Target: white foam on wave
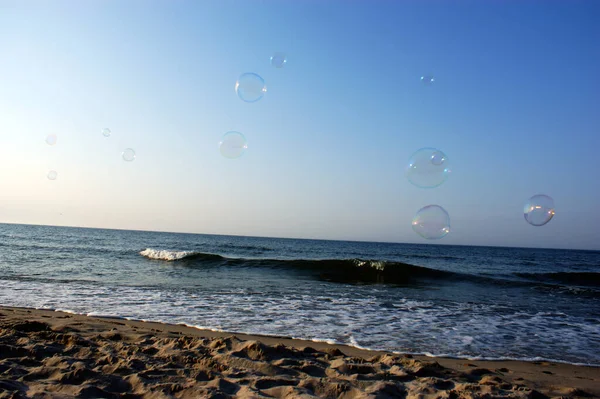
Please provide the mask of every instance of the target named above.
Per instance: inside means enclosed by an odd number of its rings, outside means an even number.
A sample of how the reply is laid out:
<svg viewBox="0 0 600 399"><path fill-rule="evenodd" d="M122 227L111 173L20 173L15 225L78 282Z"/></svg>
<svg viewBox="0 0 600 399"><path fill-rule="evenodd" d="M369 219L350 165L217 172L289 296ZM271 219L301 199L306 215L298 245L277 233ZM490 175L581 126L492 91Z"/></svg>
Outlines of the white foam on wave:
<svg viewBox="0 0 600 399"><path fill-rule="evenodd" d="M355 347L359 349L366 350L373 350L367 347L361 346L353 335L350 335L349 338L350 342L347 345Z"/></svg>
<svg viewBox="0 0 600 399"><path fill-rule="evenodd" d="M79 314L79 313L73 310L64 308L58 308L54 309L46 308L42 308L40 309L52 310L57 312L61 312L71 314L75 314L73 315Z"/></svg>
<svg viewBox="0 0 600 399"><path fill-rule="evenodd" d="M319 343L326 343L332 345L337 345L335 344L343 345L343 343L335 340L333 339L311 338L301 337L295 337L295 336L291 338L293 339L297 339Z"/></svg>
<svg viewBox="0 0 600 399"><path fill-rule="evenodd" d="M183 259L187 257L199 254L199 252L191 251L175 251L163 250L148 248L138 253L141 255L150 259L169 261L174 261Z"/></svg>
<svg viewBox="0 0 600 399"><path fill-rule="evenodd" d="M126 317L107 312L97 311L94 311L90 312L84 313L85 316L92 317L102 318L111 319L129 319Z"/></svg>
<svg viewBox="0 0 600 399"><path fill-rule="evenodd" d="M357 267L369 267L379 271L384 271L386 266L386 262L384 261L377 261L369 260L365 261L358 259L354 259L353 262Z"/></svg>

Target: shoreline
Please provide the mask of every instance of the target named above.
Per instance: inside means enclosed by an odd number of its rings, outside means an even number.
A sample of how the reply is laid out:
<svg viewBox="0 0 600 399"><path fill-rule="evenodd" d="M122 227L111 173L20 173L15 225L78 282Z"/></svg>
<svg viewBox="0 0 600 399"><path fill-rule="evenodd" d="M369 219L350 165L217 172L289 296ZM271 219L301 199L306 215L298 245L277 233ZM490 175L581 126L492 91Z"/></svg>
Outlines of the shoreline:
<svg viewBox="0 0 600 399"><path fill-rule="evenodd" d="M182 391L189 391L191 395L219 394L243 397L260 397L264 394L282 398L289 394L343 397L326 393L335 386L345 385L354 396L343 396L351 398L378 394L368 390L374 387L417 395L424 392L452 395L451 390L460 395L481 395L485 393L499 397L589 397L600 397L600 375L598 367L543 361L497 360L474 360L418 355L404 355L356 348L352 346L291 338L215 331L179 324L170 324L113 317L88 316L52 310L0 306L0 347L10 346L23 353L16 363L22 368L33 355L22 352L29 347L22 341L25 334L31 347L52 347L52 339L38 338L39 332L12 330L16 326L36 325L47 333L80 341L93 342L102 351L116 352L128 349L120 354L122 368L138 359L137 354L147 350L158 353L171 351L176 358L180 353L173 346L177 340L193 341L200 352L217 364L202 373L212 374L213 378L187 386L181 382L190 380L190 376L165 376L165 383L181 384ZM115 370L98 364L99 354L89 354L83 357L88 364L89 384L57 384L50 376L28 386L28 391L57 389L68 397L84 386L92 390L95 383L105 392L108 388L102 378L115 374ZM130 367L127 372L131 372L125 380L132 392L147 397L154 391L150 383L139 376L145 373ZM150 356L144 360L158 370L166 360ZM266 388L265 378L272 380L286 376L287 383ZM223 371L219 368L238 369L247 377L235 379L240 375ZM2 362L16 362L0 353L0 373L4 379ZM296 368L282 367L302 361L308 373ZM327 381L327 388L313 386L316 377ZM66 369L53 369L53 375L75 372L65 365ZM15 375L17 382L33 372L25 367L21 375ZM210 385L215 381L229 386L229 393L222 387ZM189 397L174 393L156 397ZM66 349L62 352L50 351L54 357L67 353ZM0 384L0 398L4 398L2 384ZM180 373L185 373L186 366L181 364ZM248 345L252 346L254 355L248 352ZM257 371L255 362L260 363L261 369ZM36 369L47 367L40 363ZM79 348L78 355L86 351Z"/></svg>
<svg viewBox="0 0 600 399"><path fill-rule="evenodd" d="M525 359L509 358L488 358L480 356L468 357L469 356L438 355L426 353L391 351L383 349L378 349L366 348L349 344L322 339L309 339L290 336L273 335L257 333L239 332L222 330L182 323L175 324L167 321L159 321L147 319L138 319L119 316L104 315L98 314L87 314L77 313L67 309L17 307L4 305L0 305L0 310L4 308L47 311L55 312L94 318L112 320L119 320L131 322L154 323L161 325L179 326L193 329L200 332L208 332L223 335L231 335L270 339L289 340L296 342L303 342L309 344L323 344L349 348L370 353L388 353L402 356L406 355L429 360L444 359L460 361L501 362L548 363L564 364L569 366L598 368L600 372L600 364L582 363L575 363L556 359L538 358Z"/></svg>
<svg viewBox="0 0 600 399"><path fill-rule="evenodd" d="M548 363L564 364L569 366L597 368L600 373L600 364L580 363L575 363L556 359L538 358L525 359L509 358L488 358L480 356L470 357L465 356L439 355L424 353L392 351L368 348L333 341L324 339L308 339L296 337L243 332L230 331L215 329L183 323L176 324L165 321L160 321L145 319L138 319L119 316L84 314L78 313L65 309L38 308L16 307L0 305L0 310L3 308L10 308L30 310L39 310L63 313L101 319L133 322L137 323L141 323L183 327L190 328L202 334L203 332L216 334L220 336L236 336L253 337L247 339L268 340L272 339L279 340L289 340L293 343L300 343L342 347L374 354L388 353L402 356L409 355L417 358L435 361L438 359L443 359L460 361L501 362Z"/></svg>

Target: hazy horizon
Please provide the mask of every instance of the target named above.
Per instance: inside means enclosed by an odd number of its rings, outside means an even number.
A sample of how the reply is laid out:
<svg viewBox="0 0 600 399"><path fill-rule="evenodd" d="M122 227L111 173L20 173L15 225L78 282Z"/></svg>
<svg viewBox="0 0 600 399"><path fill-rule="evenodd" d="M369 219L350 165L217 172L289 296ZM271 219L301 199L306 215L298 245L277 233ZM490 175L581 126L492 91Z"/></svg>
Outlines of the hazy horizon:
<svg viewBox="0 0 600 399"><path fill-rule="evenodd" d="M177 231L124 229L104 227L82 226L51 225L35 224L13 223L0 222L1 224L16 226L47 227L99 230L140 232L145 233L172 234L200 235L224 237L245 238L271 239L278 240L295 240L345 242L370 243L376 244L421 245L446 246L471 247L507 248L526 249L538 249L565 250L582 251L597 252L597 249L564 248L558 247L538 247L516 246L488 245L454 244L448 244L441 240L421 240L421 242L374 241L370 240L346 240L331 238L299 237L291 237L258 236L248 235L224 234L195 232ZM172 250L182 250L182 248L169 248Z"/></svg>
<svg viewBox="0 0 600 399"><path fill-rule="evenodd" d="M0 164L1 168L0 223L10 223L225 235L430 244L547 248L600 249L600 189L597 160L600 149L600 52L598 48L600 4L591 0L568 2L385 1L277 2L55 1L0 1ZM441 149L448 157L451 175L439 188L423 189L412 185L404 175L411 154L423 146ZM429 204L443 205L451 217L451 233L439 240L426 240L414 233L410 224L416 211ZM523 217L524 202L537 193L553 197L557 215L545 226L530 226ZM235 93L234 86L240 74L254 72L265 78L267 91L260 101L246 104ZM222 157L217 144L227 131L240 131L249 142L245 154L236 160ZM287 55L284 68L273 68L269 58L279 51ZM126 163L120 155L125 148L134 148L137 159ZM435 76L433 84L422 84L421 76ZM54 146L44 141L52 133L58 138ZM51 170L57 171L56 181L46 178ZM102 135L103 128L111 129L110 138Z"/></svg>

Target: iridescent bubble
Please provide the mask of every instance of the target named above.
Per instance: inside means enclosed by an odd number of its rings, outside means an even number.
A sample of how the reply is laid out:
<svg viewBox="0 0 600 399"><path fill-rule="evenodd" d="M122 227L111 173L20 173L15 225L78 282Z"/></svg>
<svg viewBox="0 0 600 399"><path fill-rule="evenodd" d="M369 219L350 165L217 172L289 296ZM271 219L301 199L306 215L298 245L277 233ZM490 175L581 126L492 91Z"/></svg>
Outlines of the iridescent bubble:
<svg viewBox="0 0 600 399"><path fill-rule="evenodd" d="M261 99L267 91L264 79L258 75L254 73L244 73L238 79L235 86L235 90L240 99L246 102L255 102Z"/></svg>
<svg viewBox="0 0 600 399"><path fill-rule="evenodd" d="M417 151L410 157L408 166L406 171L406 175L409 181L415 186L423 188L431 188L439 186L446 181L451 171L450 171L446 154L439 150L434 148L422 148Z"/></svg>
<svg viewBox="0 0 600 399"><path fill-rule="evenodd" d="M231 159L240 157L245 151L248 147L246 139L242 133L235 131L231 131L224 134L224 135L219 143L219 149L222 155L227 158L231 158Z"/></svg>
<svg viewBox="0 0 600 399"><path fill-rule="evenodd" d="M109 128L106 128L102 129L102 135L105 137L110 137L111 135L111 130Z"/></svg>
<svg viewBox="0 0 600 399"><path fill-rule="evenodd" d="M57 142L57 137L55 134L51 134L47 136L45 141L46 141L47 144L52 146L56 144Z"/></svg>
<svg viewBox="0 0 600 399"><path fill-rule="evenodd" d="M277 52L272 55L270 59L271 65L275 67L276 68L283 68L287 62L287 59L285 54L280 52Z"/></svg>
<svg viewBox="0 0 600 399"><path fill-rule="evenodd" d="M56 180L57 178L57 172L53 170L52 170L48 172L47 177L50 180Z"/></svg>
<svg viewBox="0 0 600 399"><path fill-rule="evenodd" d="M553 199L546 195L540 194L532 197L527 201L524 207L524 217L527 222L534 226L542 226L548 223L552 219L555 214L555 207Z"/></svg>
<svg viewBox="0 0 600 399"><path fill-rule="evenodd" d="M450 231L450 217L446 210L440 206L436 205L429 205L420 209L415 215L412 222L412 227L415 232L424 238L429 239L439 239L447 235Z"/></svg>
<svg viewBox="0 0 600 399"><path fill-rule="evenodd" d="M122 159L128 162L134 161L136 157L136 154L134 150L130 148L126 148L122 153Z"/></svg>
<svg viewBox="0 0 600 399"><path fill-rule="evenodd" d="M423 84L428 85L432 85L435 81L435 80L434 76L429 75L425 75L420 77L420 79Z"/></svg>

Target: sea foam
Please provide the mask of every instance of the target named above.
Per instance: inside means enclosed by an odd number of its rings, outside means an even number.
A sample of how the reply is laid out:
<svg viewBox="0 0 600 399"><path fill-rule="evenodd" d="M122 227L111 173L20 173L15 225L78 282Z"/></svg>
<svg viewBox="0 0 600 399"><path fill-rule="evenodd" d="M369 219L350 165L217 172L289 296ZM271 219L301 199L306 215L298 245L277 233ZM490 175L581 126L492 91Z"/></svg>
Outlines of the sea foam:
<svg viewBox="0 0 600 399"><path fill-rule="evenodd" d="M200 254L199 252L191 251L177 251L161 250L148 248L140 252L140 256L141 255L150 259L169 261L174 261L179 260Z"/></svg>

